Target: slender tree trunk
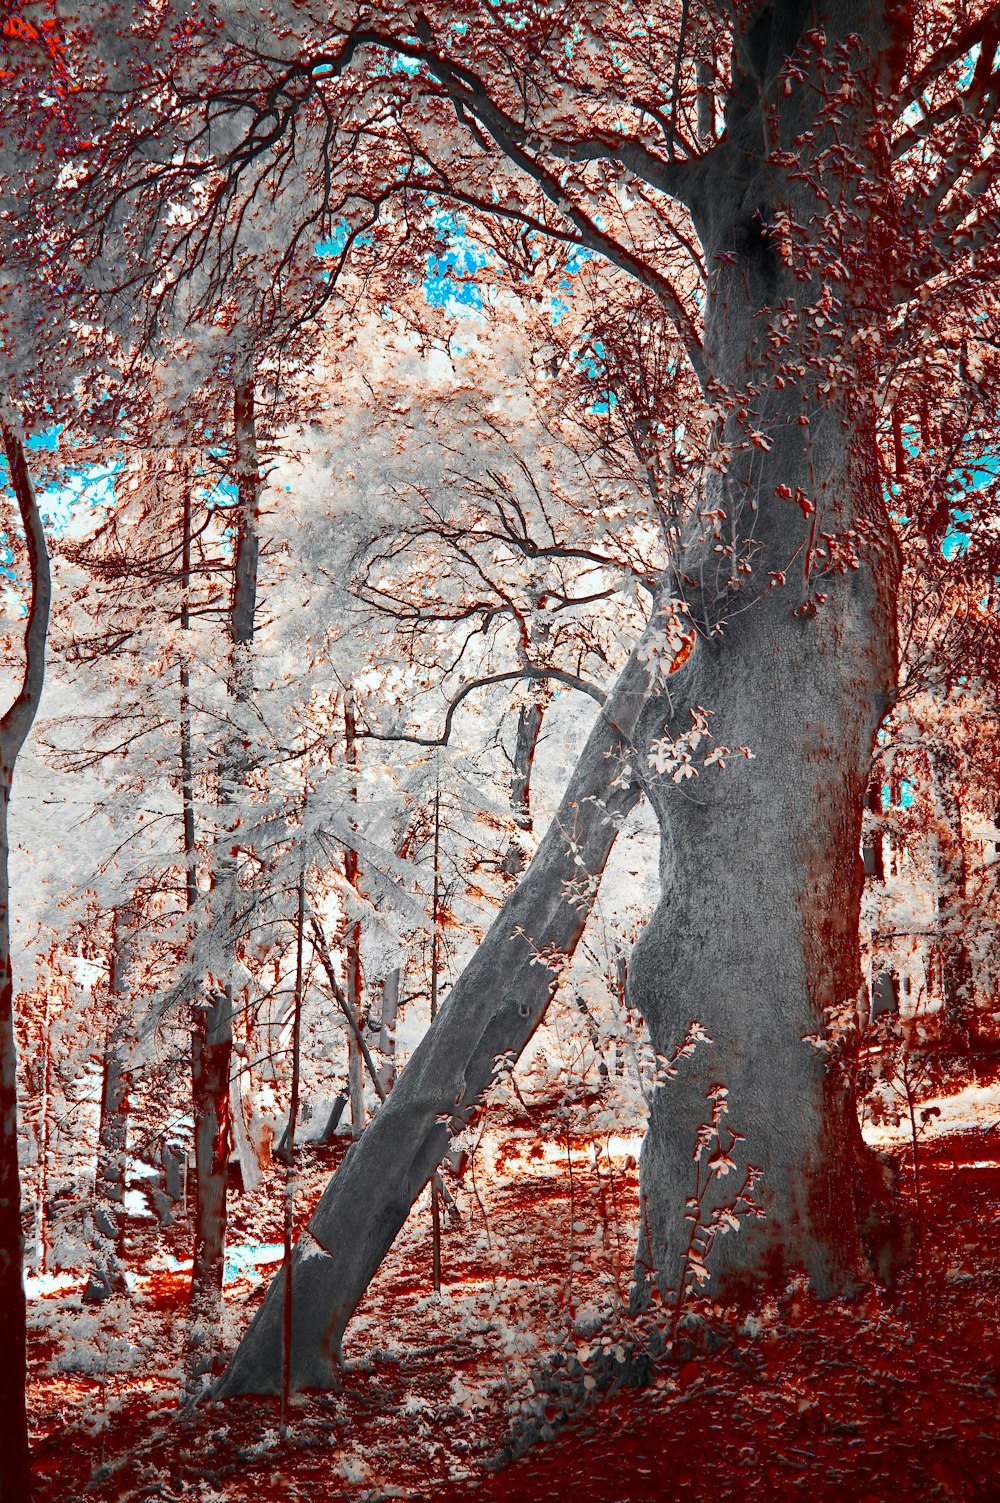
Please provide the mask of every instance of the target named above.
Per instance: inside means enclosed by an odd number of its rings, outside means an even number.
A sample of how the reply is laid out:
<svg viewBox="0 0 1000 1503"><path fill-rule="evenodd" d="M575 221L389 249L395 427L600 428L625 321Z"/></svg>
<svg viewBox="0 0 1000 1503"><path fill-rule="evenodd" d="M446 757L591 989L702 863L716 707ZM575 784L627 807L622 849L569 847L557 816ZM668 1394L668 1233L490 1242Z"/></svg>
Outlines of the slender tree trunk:
<svg viewBox="0 0 1000 1503"><path fill-rule="evenodd" d="M84 1303L97 1303L127 1290L121 1259L125 1230L125 1203L130 1077L128 1054L130 1038L127 997L127 983L130 941L128 916L117 909L114 914L110 956L109 997L111 1013L106 1030L94 1204L94 1235L93 1264L83 1295Z"/></svg>
<svg viewBox="0 0 1000 1503"><path fill-rule="evenodd" d="M359 1026L363 1026L363 979L361 949L361 924L359 919L348 914L346 922L346 987L347 1001ZM357 1036L352 1029L348 1034L349 1093L353 1137L359 1137L365 1126L364 1084L361 1053ZM358 794L356 720L352 694L348 692L344 699L345 751L347 765L352 775L350 797L352 805L356 805ZM357 853L350 846L344 851L345 877L348 884L360 897L360 869Z"/></svg>
<svg viewBox="0 0 1000 1503"><path fill-rule="evenodd" d="M26 1309L22 1270L24 1246L21 1218L21 1195L18 1154L16 1059L14 1032L13 986L10 953L9 891L8 874L9 852L8 817L13 769L0 754L0 1135L0 1348L4 1355L0 1368L0 1498L5 1503L29 1503L31 1491L26 1404Z"/></svg>
<svg viewBox="0 0 1000 1503"><path fill-rule="evenodd" d="M192 1079L195 1121L196 1196L190 1322L187 1345L187 1382L192 1388L213 1365L218 1348L225 1255L228 1161L233 1139L233 1119L230 1111L234 1006L228 971L237 937L239 894L238 852L240 816L236 805L252 762L251 740L243 720L253 696L252 650L256 608L260 479L255 427L254 380L252 371L234 391L235 472L238 492L237 534L229 618L230 646L230 692L234 719L227 731L220 764L219 824L213 862L212 922L221 957L221 976L209 988L206 1001L198 1003L192 1039ZM185 584L189 575L190 501L185 487Z"/></svg>
<svg viewBox="0 0 1000 1503"><path fill-rule="evenodd" d="M357 1139L365 1127L364 1081L361 1054L357 1034L352 1030L348 1031L348 1087L351 1116L351 1135ZM348 923L346 993L353 1018L363 1027L362 1004L362 977L360 955L360 924L354 921Z"/></svg>
<svg viewBox="0 0 1000 1503"><path fill-rule="evenodd" d="M882 800L882 794L885 772L881 762L876 759L866 798L866 811L862 848L862 860L865 883L884 885L886 878L885 850L886 846ZM858 998L857 1019L860 1032L865 1031L879 1011L877 995L881 979L873 954ZM871 935L871 943L874 950L874 935Z"/></svg>
<svg viewBox="0 0 1000 1503"><path fill-rule="evenodd" d="M296 937L296 968L293 1007L292 1040L292 1067L287 1134L287 1154L284 1195L283 1251L283 1268L290 1268L293 1248L295 1182L295 1139L299 1106L301 1055L301 1019L303 998L305 909L306 905L305 880L305 859L303 851L298 890ZM291 1351L293 1312L293 1285L291 1280L285 1280L282 1319L282 1352L281 1425L285 1428L291 1389Z"/></svg>
<svg viewBox="0 0 1000 1503"><path fill-rule="evenodd" d="M937 796L948 834L940 845L940 886L945 912L941 944L944 1028L953 1041L966 1048L972 1044L975 1031L975 968L966 937L968 882L968 865L958 762L953 753L945 752L934 757L934 777Z"/></svg>
<svg viewBox="0 0 1000 1503"><path fill-rule="evenodd" d="M234 392L234 431L238 501L236 556L234 562L234 581L230 615L230 632L234 648L248 649L254 641L259 551L259 501L261 485L257 444L255 405L255 379L252 371ZM240 672L236 692L251 692L253 686L249 681L249 653L237 653Z"/></svg>
<svg viewBox="0 0 1000 1503"><path fill-rule="evenodd" d="M395 967L382 981L382 1000L378 1049L384 1061L378 1072L380 1083L387 1094L391 1091L396 1079L395 1041L401 982L401 967Z"/></svg>
<svg viewBox="0 0 1000 1503"><path fill-rule="evenodd" d="M207 1000L197 1006L198 1017L192 1035L192 1086L196 1183L194 1226L194 1253L185 1364L187 1385L192 1389L212 1367L217 1351L224 1274L228 1163L231 1134L229 1105L232 1050L232 1000L229 992L211 992Z"/></svg>
<svg viewBox="0 0 1000 1503"><path fill-rule="evenodd" d="M520 708L515 743L514 762L511 780L511 804L516 833L503 859L502 869L508 876L518 876L524 869L527 857L522 838L531 832L533 823L530 802L530 786L535 754L544 716L544 689L539 685L532 685L535 691L531 700Z"/></svg>
<svg viewBox="0 0 1000 1503"><path fill-rule="evenodd" d="M879 883L884 883L886 875L882 801L883 771L879 763L868 790L867 808L871 816L871 824L866 833L863 845L863 861L865 876Z"/></svg>
<svg viewBox="0 0 1000 1503"><path fill-rule="evenodd" d="M452 1133L466 1124L503 1059L518 1056L533 1034L582 933L620 824L641 795L635 746L644 746L653 725L663 722L664 704L643 654L646 637L622 673L587 742L556 815L530 865L361 1139L354 1143L320 1201L293 1259L294 1307L292 1382L297 1388L335 1386L343 1332L357 1304L417 1198L448 1149ZM278 1392L280 1381L283 1276L279 1274L224 1374L217 1393ZM648 635L656 639L658 619Z"/></svg>
<svg viewBox="0 0 1000 1503"><path fill-rule="evenodd" d="M37 1264L40 1273L44 1274L47 1270L47 1250L48 1234L46 1210L48 1190L49 1118L51 1091L51 1010L49 993L46 989L43 1023L42 1049L43 1053L41 1094L39 1102L37 1144L38 1158L35 1195L36 1207L35 1225Z"/></svg>
<svg viewBox="0 0 1000 1503"><path fill-rule="evenodd" d="M18 1143L17 1083L9 887L9 809L16 762L38 709L44 682L45 652L51 595L49 565L44 532L23 447L12 417L0 412L0 429L11 480L25 533L32 594L24 637L25 662L20 692L0 721L0 1354L0 1503L30 1503L31 1487L27 1413L26 1308L23 1275L23 1240Z"/></svg>
<svg viewBox="0 0 1000 1503"><path fill-rule="evenodd" d="M439 1003L441 891L440 886L440 786L438 781L435 793L433 835L433 874L430 995L430 1021L432 1025L437 1015ZM432 1282L435 1293L440 1294L441 1284L440 1178L436 1170L431 1179L432 1240Z"/></svg>

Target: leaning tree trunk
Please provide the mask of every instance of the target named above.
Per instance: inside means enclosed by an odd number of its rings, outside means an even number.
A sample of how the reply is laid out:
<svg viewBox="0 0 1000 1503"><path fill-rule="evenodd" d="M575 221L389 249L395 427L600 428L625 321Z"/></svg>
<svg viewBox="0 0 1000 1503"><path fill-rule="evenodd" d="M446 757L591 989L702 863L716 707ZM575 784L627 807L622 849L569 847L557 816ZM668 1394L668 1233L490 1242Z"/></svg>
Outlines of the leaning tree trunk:
<svg viewBox="0 0 1000 1503"><path fill-rule="evenodd" d="M709 735L719 747L750 749L682 787L664 775L651 791L662 829L661 902L632 954L628 995L646 1018L654 1048L670 1056L696 1021L710 1037L682 1062L677 1078L655 1095L640 1164L642 1226L636 1266L640 1291L653 1276L668 1299L700 1281L706 1259L712 1294L723 1297L747 1285L803 1269L821 1295L854 1289L871 1276L859 1236L870 1185L850 1090L838 1066L830 1025L853 1014L861 984L858 938L863 869L859 848L874 737L896 686L895 600L899 554L882 499L875 448L875 394L856 334L879 304L878 266L864 260L871 221L864 201L876 123L868 111L886 38L866 0L841 0L824 8L826 58L852 33L850 72L831 61L831 93L843 84L852 103L840 113L821 109L813 82L786 76L785 65L810 25L809 8L789 3L763 9L737 45L727 134L709 199L694 208L707 268L705 349L729 463L705 510L715 526L706 543L692 538L684 566L689 606L706 636L691 665L690 699L710 710Z"/></svg>
<svg viewBox="0 0 1000 1503"><path fill-rule="evenodd" d="M580 938L618 829L642 792L635 748L645 746L652 722L663 714L663 700L650 689L650 669L638 648L630 659L591 734L556 815L530 865L363 1136L351 1146L297 1246L293 1264L294 1319L291 1380L293 1388L334 1385L345 1327L416 1199L447 1151L453 1131L461 1131L504 1059L518 1056L530 1039ZM284 1272L276 1278L216 1389L219 1395L279 1391Z"/></svg>
<svg viewBox="0 0 1000 1503"><path fill-rule="evenodd" d="M20 692L0 721L0 1497L3 1503L30 1503L31 1487L26 1400L26 1306L23 1279L23 1238L18 1147L17 1090L9 895L9 809L15 766L38 709L44 681L45 651L51 595L49 565L44 533L21 439L5 411L0 419L0 432L25 534L32 596L25 631L25 664Z"/></svg>

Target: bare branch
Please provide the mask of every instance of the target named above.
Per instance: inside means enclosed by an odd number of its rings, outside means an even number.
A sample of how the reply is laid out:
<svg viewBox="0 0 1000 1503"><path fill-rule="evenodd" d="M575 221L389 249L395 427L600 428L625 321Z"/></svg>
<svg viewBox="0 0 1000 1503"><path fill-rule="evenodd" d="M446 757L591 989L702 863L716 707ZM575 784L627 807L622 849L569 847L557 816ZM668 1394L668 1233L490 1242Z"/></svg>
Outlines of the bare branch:
<svg viewBox="0 0 1000 1503"><path fill-rule="evenodd" d="M358 734L372 740L403 742L432 747L448 744L455 714L463 701L474 691L497 683L516 681L522 679L539 680L553 679L586 694L603 707L606 703L606 695L599 689L573 674L554 668L543 668L527 664L519 669L476 679L465 684L448 706L443 731L440 737L422 737L399 732L395 733L378 732L371 730L358 731Z"/></svg>

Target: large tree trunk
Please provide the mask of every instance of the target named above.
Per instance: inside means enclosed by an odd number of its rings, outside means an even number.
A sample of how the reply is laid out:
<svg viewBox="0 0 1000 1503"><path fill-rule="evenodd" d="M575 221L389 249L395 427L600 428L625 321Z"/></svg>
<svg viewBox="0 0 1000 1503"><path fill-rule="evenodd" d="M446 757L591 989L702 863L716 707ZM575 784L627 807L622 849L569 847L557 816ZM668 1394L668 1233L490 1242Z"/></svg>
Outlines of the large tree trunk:
<svg viewBox="0 0 1000 1503"><path fill-rule="evenodd" d="M700 1282L706 1256L712 1294L724 1296L752 1282L804 1269L820 1294L852 1290L870 1276L858 1230L867 1212L854 1102L828 1046L832 1021L854 1011L861 983L858 936L863 869L859 851L874 735L895 690L898 553L881 495L874 441L875 393L852 333L872 315L862 304L879 293L862 280L866 212L864 174L875 126L868 109L886 41L874 5L845 0L824 7L826 58L851 33L862 39L851 61L852 103L837 126L825 124L812 80L783 84L782 69L812 23L810 7L788 2L760 10L737 44L726 148L696 221L708 268L705 359L714 379L730 463L709 497L719 526L703 545L692 538L684 564L689 605L706 635L691 664L690 698L709 709L712 741L752 752L684 787L660 777L652 796L662 826L661 902L634 950L629 972L629 997L646 1018L655 1049L671 1055L696 1020L711 1037L682 1062L677 1079L655 1095L640 1164L642 1231L636 1262L640 1290L653 1274L665 1296ZM810 233L803 249L773 229L781 210ZM795 160L787 177L764 154L780 149ZM749 1215L741 1193L757 1175L752 1197L764 1216ZM844 214L859 255L853 267L842 234ZM808 250L818 248L830 264L818 275ZM740 1234L719 1221L727 1207L736 1211Z"/></svg>
<svg viewBox="0 0 1000 1503"><path fill-rule="evenodd" d="M851 578L831 583L822 615L793 619L785 592L774 592L699 653L693 670L695 699L712 707L711 734L722 746L749 744L754 756L704 778L695 793L661 781L654 800L662 823L662 901L634 949L629 969L629 998L643 1012L656 1051L671 1055L695 1020L711 1037L684 1061L677 1078L655 1094L640 1164L643 1229L637 1262L640 1275L654 1270L664 1293L685 1284L691 1223L685 1220L686 1204L714 1158L717 1168L700 1215L707 1230L715 1209L732 1204L751 1163L762 1174L754 1196L765 1218L746 1219L741 1232L714 1238L712 1291L721 1295L740 1282L803 1268L821 1293L849 1290L867 1277L854 1198L857 1174L854 1105L835 1063L821 1045L836 1014L854 1007L861 984L857 942L862 880L859 841L871 744L892 687L891 560L873 556ZM695 1150L717 1085L728 1091L725 1129L697 1164ZM733 1147L729 1127L744 1138Z"/></svg>
<svg viewBox="0 0 1000 1503"><path fill-rule="evenodd" d="M0 1503L30 1503L31 1487L27 1413L26 1306L23 1279L23 1238L18 1143L17 1083L9 896L9 809L15 766L38 709L44 681L45 653L51 595L49 566L44 531L21 439L6 411L0 412L0 432L25 534L32 594L24 637L25 661L20 691L0 721Z"/></svg>
<svg viewBox="0 0 1000 1503"><path fill-rule="evenodd" d="M297 1246L293 1262L294 1320L291 1375L293 1388L334 1385L344 1328L414 1203L448 1149L452 1132L466 1124L504 1056L518 1056L542 1018L563 967L575 951L620 824L641 795L635 746L644 747L654 720L663 713L662 700L650 690L650 668L637 649L629 661L590 736L555 817L525 875L505 905L362 1138L352 1145ZM279 1391L283 1273L274 1282L217 1388L219 1395Z"/></svg>

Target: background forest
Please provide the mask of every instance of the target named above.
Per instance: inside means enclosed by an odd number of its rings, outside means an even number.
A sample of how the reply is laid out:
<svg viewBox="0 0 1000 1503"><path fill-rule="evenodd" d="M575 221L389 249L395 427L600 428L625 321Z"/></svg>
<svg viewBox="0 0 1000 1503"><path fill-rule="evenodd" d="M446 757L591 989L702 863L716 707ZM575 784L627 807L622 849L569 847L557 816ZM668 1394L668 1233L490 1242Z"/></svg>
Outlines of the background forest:
<svg viewBox="0 0 1000 1503"><path fill-rule="evenodd" d="M1000 962L998 301L1000 6L870 0L386 5L154 3L133 8L53 2L4 7L0 118L0 594L0 1502L330 1497L991 1499L999 1486L996 1218Z"/></svg>

